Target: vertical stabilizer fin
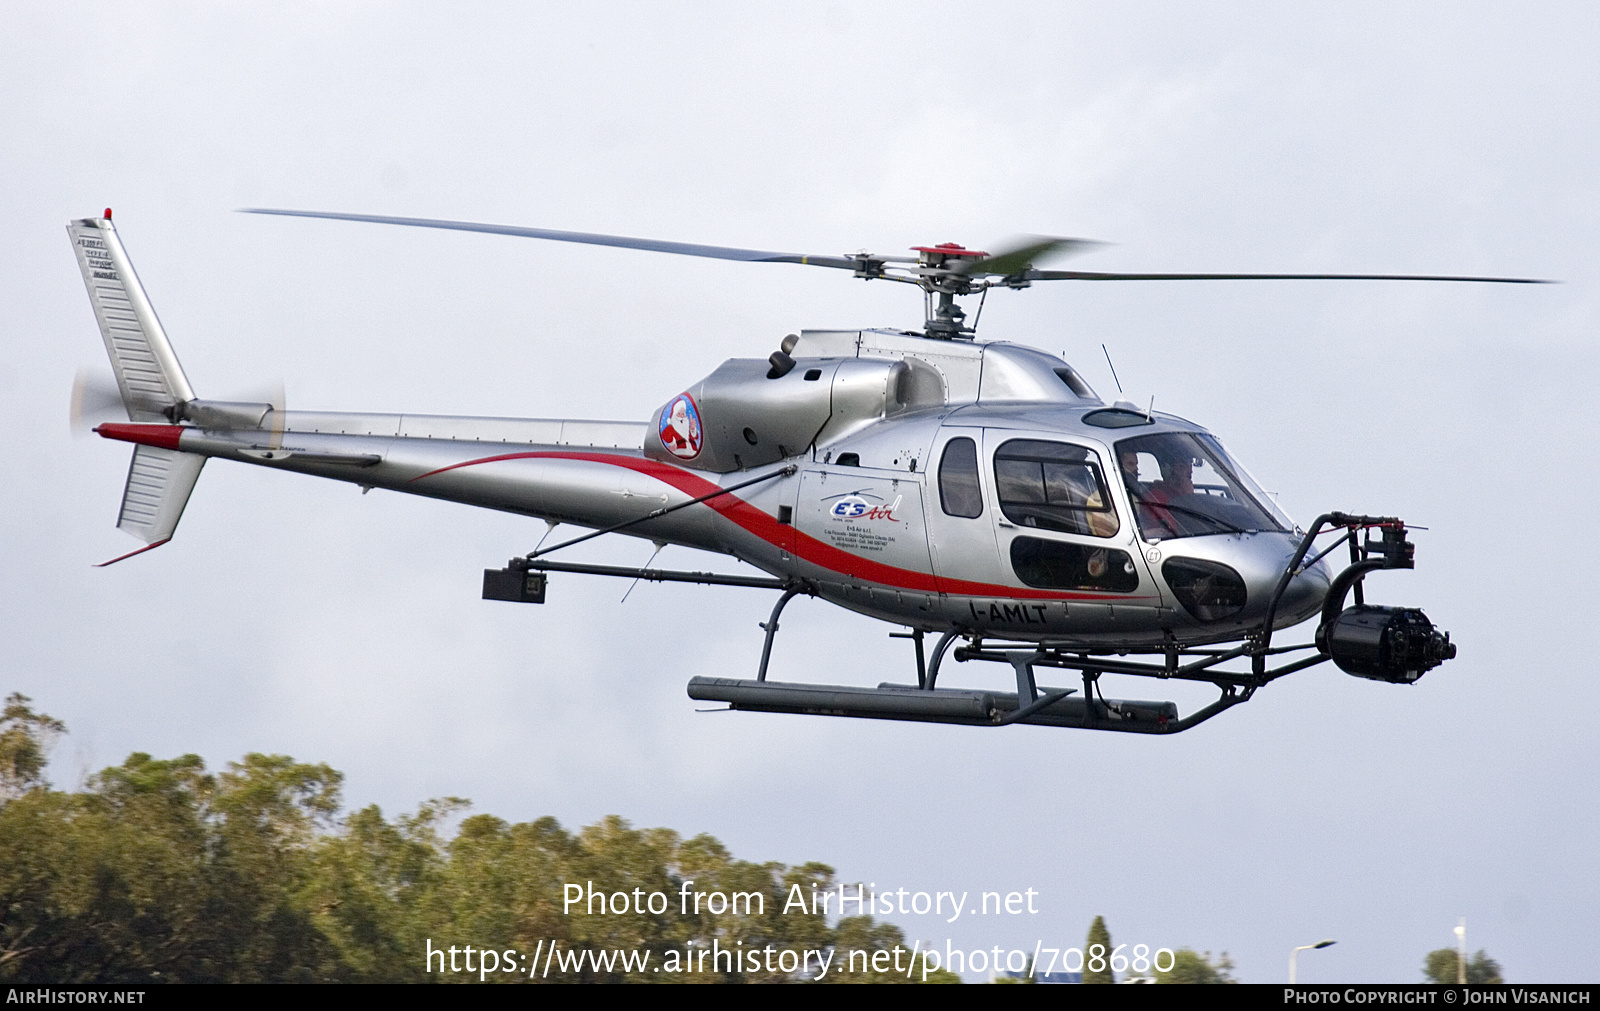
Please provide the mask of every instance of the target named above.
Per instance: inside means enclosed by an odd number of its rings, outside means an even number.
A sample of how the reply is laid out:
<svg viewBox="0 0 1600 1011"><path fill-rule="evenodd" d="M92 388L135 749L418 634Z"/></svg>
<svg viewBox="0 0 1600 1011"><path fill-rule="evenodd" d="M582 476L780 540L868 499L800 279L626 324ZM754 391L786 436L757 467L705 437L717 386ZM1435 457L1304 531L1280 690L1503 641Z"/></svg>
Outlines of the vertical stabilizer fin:
<svg viewBox="0 0 1600 1011"><path fill-rule="evenodd" d="M144 423L176 420L174 408L195 398L193 392L112 225L109 209L103 218L76 219L67 226L130 421Z"/></svg>
<svg viewBox="0 0 1600 1011"><path fill-rule="evenodd" d="M146 542L145 547L99 564L104 566L161 545L171 539L204 464L205 456L141 444L134 449L117 524L119 528Z"/></svg>

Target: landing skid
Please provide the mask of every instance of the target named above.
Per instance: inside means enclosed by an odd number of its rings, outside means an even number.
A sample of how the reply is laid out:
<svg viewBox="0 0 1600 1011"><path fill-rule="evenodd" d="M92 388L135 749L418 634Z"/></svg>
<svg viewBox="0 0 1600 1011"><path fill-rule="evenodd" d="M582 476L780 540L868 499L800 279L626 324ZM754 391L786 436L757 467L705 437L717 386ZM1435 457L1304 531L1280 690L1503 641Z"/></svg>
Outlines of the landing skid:
<svg viewBox="0 0 1600 1011"><path fill-rule="evenodd" d="M1410 568L1411 546L1404 539L1404 525L1395 518L1329 513L1319 517L1303 538L1274 591L1262 624L1234 648L1184 646L1170 636L1167 644L986 641L981 635L946 630L927 661L922 629L891 635L912 640L915 649L917 684L880 683L877 688L771 682L766 677L781 611L797 595L808 592L804 586L788 585L763 627L766 635L755 680L694 677L686 688L692 700L726 702L731 709L995 727L1024 724L1158 735L1180 733L1252 698L1257 690L1276 679L1336 658L1326 639L1352 587L1361 611L1360 579L1377 568ZM1351 565L1330 587L1317 642L1275 647L1271 641L1275 611L1292 577L1344 543L1350 545ZM1107 673L1212 683L1220 691L1217 700L1183 718L1173 702L1106 698L1099 690L1099 677ZM958 662L983 661L1007 664L1014 669L1016 693L937 687L946 654ZM1083 689L1040 687L1034 672L1041 666L1078 672ZM1307 563L1313 541L1326 526L1346 532ZM1418 675L1386 670L1376 679L1412 681ZM1382 542L1359 542L1360 531L1380 530ZM1455 654L1445 635L1441 655L1428 666ZM1248 662L1249 670L1225 669L1230 662ZM1128 657L1160 657L1158 663ZM962 637L967 644L950 649Z"/></svg>
<svg viewBox="0 0 1600 1011"><path fill-rule="evenodd" d="M767 623L761 666L755 679L693 677L687 689L692 700L725 702L734 710L820 715L996 727L1023 724L1160 735L1183 732L1250 698L1257 689L1277 678L1331 659L1313 644L1268 648L1268 655L1279 656L1306 651L1317 651L1262 672L1222 670L1219 665L1255 653L1254 642L1230 650L1170 647L1158 651L1146 646L1076 648L1070 643L1009 643L968 636L965 644L950 650L962 633L947 631L934 648L931 663L924 661L922 632L893 634L914 640L919 678L916 685L881 683L876 688L767 681L765 677L780 608L794 594L788 593ZM1209 682L1221 691L1216 701L1183 718L1173 702L1106 698L1099 690L1099 677L1106 673ZM1003 663L1014 669L1016 692L937 687L938 678L947 654L958 662L983 661ZM1041 666L1077 671L1083 689L1039 686L1035 671ZM1122 659L1136 653L1162 657L1160 664Z"/></svg>
<svg viewBox="0 0 1600 1011"><path fill-rule="evenodd" d="M1263 621L1232 648L1184 645L1169 632L1167 643L986 640L980 633L958 629L945 631L927 658L924 629L890 635L914 642L916 685L881 683L876 688L767 681L767 674L781 613L797 595L818 595L804 580L554 562L539 556L640 521L629 521L511 561L505 569L484 571L484 598L543 603L546 573L564 572L784 590L768 618L758 670L754 679L692 677L686 689L691 699L726 703L733 710L836 716L993 727L1024 724L1158 735L1181 733L1249 699L1275 679L1331 660L1348 673L1374 680L1408 683L1457 653L1454 645L1415 609L1372 607L1362 601L1361 579L1372 570L1412 567L1412 547L1398 518L1329 513L1319 517L1302 539L1269 600ZM1273 616L1292 578L1347 542L1352 563L1330 584L1315 642L1289 646L1272 646ZM1098 687L1104 673L1211 683L1220 691L1217 700L1183 718L1174 702L1106 698ZM959 663L981 661L1007 664L1014 670L1016 692L937 687L947 655ZM1035 671L1042 667L1076 672L1082 689L1039 686ZM1324 527L1344 534L1307 562L1307 554ZM772 477L768 475L701 497L696 502ZM1346 595L1354 591L1357 605L1342 611ZM1247 671L1223 666L1247 662ZM652 512L652 517L695 502Z"/></svg>

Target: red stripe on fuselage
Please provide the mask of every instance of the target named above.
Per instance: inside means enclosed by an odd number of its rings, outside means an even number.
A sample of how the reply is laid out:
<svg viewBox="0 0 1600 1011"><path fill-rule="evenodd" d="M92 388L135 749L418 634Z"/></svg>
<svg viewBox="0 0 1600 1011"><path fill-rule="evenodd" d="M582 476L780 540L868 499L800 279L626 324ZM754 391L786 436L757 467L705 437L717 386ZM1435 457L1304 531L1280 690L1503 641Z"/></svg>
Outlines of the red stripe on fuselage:
<svg viewBox="0 0 1600 1011"><path fill-rule="evenodd" d="M152 550L170 542L171 538L169 537L151 543L145 546L102 563L93 563L94 567L105 567L142 553Z"/></svg>
<svg viewBox="0 0 1600 1011"><path fill-rule="evenodd" d="M187 426L160 424L139 424L103 423L92 430L105 438L145 445L171 450L178 450L180 438Z"/></svg>
<svg viewBox="0 0 1600 1011"><path fill-rule="evenodd" d="M849 577L893 587L921 592L1019 599L1121 601L1150 599L1145 597L1084 593L1056 592L951 579L886 565L856 556L810 536L789 525L779 524L775 517L730 493L703 502L749 533L808 562ZM693 498L717 492L720 486L680 468L654 460L617 454L567 451L532 451L497 455L445 466L410 479L416 481L457 469L489 463L523 459L558 459L600 463L629 469L664 482ZM792 539L793 548L785 546Z"/></svg>

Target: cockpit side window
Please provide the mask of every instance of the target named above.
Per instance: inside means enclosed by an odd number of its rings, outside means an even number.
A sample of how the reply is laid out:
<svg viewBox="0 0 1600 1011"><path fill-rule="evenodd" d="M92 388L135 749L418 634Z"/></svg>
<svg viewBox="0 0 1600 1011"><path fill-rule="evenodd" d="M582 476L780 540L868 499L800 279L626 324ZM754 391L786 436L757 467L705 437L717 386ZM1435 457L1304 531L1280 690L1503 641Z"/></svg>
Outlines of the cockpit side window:
<svg viewBox="0 0 1600 1011"><path fill-rule="evenodd" d="M997 492L1003 515L1016 525L1100 537L1114 536L1121 527L1095 454L1085 447L1042 440L1010 440L997 449L994 462Z"/></svg>
<svg viewBox="0 0 1600 1011"><path fill-rule="evenodd" d="M965 518L976 518L982 515L983 503L976 444L972 438L958 436L947 443L939 464L938 479L942 510L948 515Z"/></svg>
<svg viewBox="0 0 1600 1011"><path fill-rule="evenodd" d="M1130 497L1141 536L1152 541L1188 536L1285 530L1275 515L1252 496L1248 486L1236 475L1232 464L1210 437L1202 438L1190 433L1173 432L1141 436L1116 443L1118 467Z"/></svg>

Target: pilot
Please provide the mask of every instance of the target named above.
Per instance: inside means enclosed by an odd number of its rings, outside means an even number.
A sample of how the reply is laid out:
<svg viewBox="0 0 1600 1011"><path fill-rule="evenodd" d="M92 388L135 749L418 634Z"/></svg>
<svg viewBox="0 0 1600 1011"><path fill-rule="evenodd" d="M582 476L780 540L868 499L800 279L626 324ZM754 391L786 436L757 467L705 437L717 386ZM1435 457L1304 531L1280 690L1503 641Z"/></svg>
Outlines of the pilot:
<svg viewBox="0 0 1600 1011"><path fill-rule="evenodd" d="M1147 537L1162 539L1180 534L1180 524L1173 511L1161 507L1183 496L1192 495L1194 491L1192 480L1193 458L1187 451L1173 452L1170 447L1161 447L1155 455L1162 476L1161 480L1140 486L1137 491L1130 484L1130 495L1137 499L1136 509L1140 522L1141 532Z"/></svg>
<svg viewBox="0 0 1600 1011"><path fill-rule="evenodd" d="M1138 465L1137 452L1130 448L1121 448L1118 454L1119 464L1125 484L1130 494L1136 498L1143 496L1144 486L1138 479Z"/></svg>
<svg viewBox="0 0 1600 1011"><path fill-rule="evenodd" d="M1109 537L1115 535L1121 527L1114 508L1106 501L1102 492L1098 490L1086 496L1084 503L1089 534L1100 537ZM1144 487L1137 479L1138 464L1136 451L1125 449L1118 452L1118 463L1130 496L1137 503L1144 493ZM1091 575L1098 577L1105 568L1103 563L1099 566L1100 572L1092 571L1096 567L1091 565Z"/></svg>
<svg viewBox="0 0 1600 1011"><path fill-rule="evenodd" d="M1168 453L1157 456L1163 479L1149 486L1148 497L1162 503L1169 502L1181 496L1194 494L1193 477L1193 457L1187 451L1177 454Z"/></svg>
<svg viewBox="0 0 1600 1011"><path fill-rule="evenodd" d="M1151 486L1139 480L1138 450L1125 446L1118 449L1118 463L1141 535L1150 539L1159 540L1176 535L1175 525L1170 514L1167 510L1157 508L1157 503L1166 501L1165 497L1157 499L1151 493Z"/></svg>

